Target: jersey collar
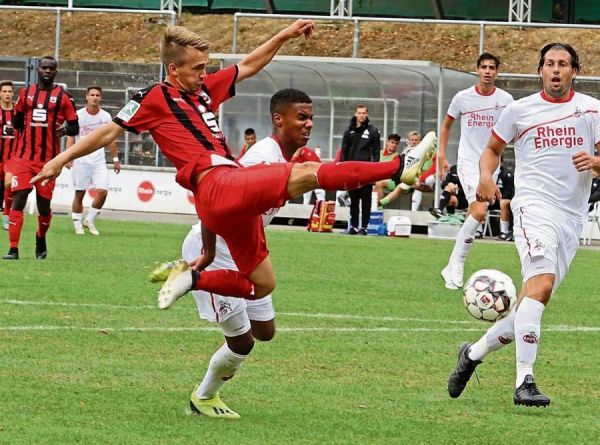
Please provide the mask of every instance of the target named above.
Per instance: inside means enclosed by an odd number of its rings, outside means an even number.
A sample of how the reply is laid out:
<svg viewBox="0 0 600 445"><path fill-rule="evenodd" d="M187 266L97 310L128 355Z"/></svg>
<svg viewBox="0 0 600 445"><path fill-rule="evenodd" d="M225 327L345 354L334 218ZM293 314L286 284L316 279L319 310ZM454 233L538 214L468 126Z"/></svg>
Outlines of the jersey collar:
<svg viewBox="0 0 600 445"><path fill-rule="evenodd" d="M282 148L282 145L279 137L278 136L273 134L273 135L270 136L277 144L283 156L286 160L288 162L290 162L291 158L292 157L288 156Z"/></svg>
<svg viewBox="0 0 600 445"><path fill-rule="evenodd" d="M568 96L566 98L562 99L555 99L547 95L545 91L543 89L540 93L541 96L545 101L553 103L565 103L570 101L573 97L575 93L576 92L572 89L571 89Z"/></svg>
<svg viewBox="0 0 600 445"><path fill-rule="evenodd" d="M479 85L475 85L474 87L477 94L478 94L482 96L489 96L493 95L496 90L496 87L494 86L490 93L486 94L482 93L478 86Z"/></svg>

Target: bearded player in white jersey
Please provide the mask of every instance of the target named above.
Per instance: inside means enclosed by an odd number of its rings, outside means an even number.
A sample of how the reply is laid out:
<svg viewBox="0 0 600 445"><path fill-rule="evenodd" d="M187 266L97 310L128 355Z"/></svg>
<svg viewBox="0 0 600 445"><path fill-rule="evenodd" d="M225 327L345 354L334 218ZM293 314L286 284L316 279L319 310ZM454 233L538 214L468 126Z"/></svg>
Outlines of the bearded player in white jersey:
<svg viewBox="0 0 600 445"><path fill-rule="evenodd" d="M269 341L275 336L275 313L271 294L255 300L223 296L203 291L192 291L201 318L219 324L225 338L224 344L213 354L204 378L191 395L190 407L196 413L215 418L238 419L239 415L224 404L219 395L219 390L225 382L231 379L249 355L256 340ZM259 141L237 161L245 167L265 163L270 164L277 163L315 161L318 157L315 152L305 147L306 137L312 128L312 99L301 91L293 89L285 89L277 92L271 98L270 105L273 127L273 135ZM182 258L192 265L203 248L200 222L190 230L182 246ZM206 270L219 269L227 269L238 270L225 241L217 235L215 259ZM176 262L160 266L151 273L150 280L161 281L167 278L164 274L165 268L172 268ZM272 209L263 216L263 224L268 225L279 209Z"/></svg>
<svg viewBox="0 0 600 445"><path fill-rule="evenodd" d="M515 195L511 205L514 216L514 237L520 258L523 283L517 307L506 316L495 323L478 342L461 344L457 365L448 382L448 392L454 398L460 396L477 365L489 354L514 340L516 344L516 386L513 403L528 406L548 406L551 400L539 391L535 382L533 370L540 338L542 314L552 294L564 279L578 247L582 226L587 217L587 202L592 180L592 171L600 173L600 157L594 155L595 149L600 150L600 102L593 98L573 91L572 84L580 69L578 54L569 44L551 43L542 48L538 69L543 85L543 91L511 103L503 112L480 159L481 176L477 192L477 200L482 203L491 203L502 198L493 176L507 143L513 140L515 151Z"/></svg>
<svg viewBox="0 0 600 445"><path fill-rule="evenodd" d="M456 94L450 105L440 130L439 159L440 168L439 172L440 178L444 178L449 168L446 152L452 126L456 119L460 119L461 131L457 159L457 169L460 181L469 204L468 215L456 238L455 244L447 265L441 273L447 289L459 289L463 283L464 263L473 243L476 232L481 223L485 221L487 210L487 204L476 201L475 191L479 180L479 158L490 136L492 128L503 109L514 100L508 92L494 86L500 61L494 54L482 53L477 60L477 73L479 77L477 84ZM497 178L498 170L493 175Z"/></svg>
<svg viewBox="0 0 600 445"><path fill-rule="evenodd" d="M73 161L73 180L75 191L75 195L72 205L72 217L75 233L79 235L85 234L84 225L89 231L92 235L100 235L94 223L105 202L108 192L108 173L104 148L103 148ZM65 146L69 147L82 137L103 125L112 121L111 115L100 107L102 92L101 87L95 85L87 88L86 93L86 107L77 110L80 127L79 136L68 138ZM86 190L94 188L95 194L94 199L84 222L83 219L83 201ZM108 146L110 151L115 173L120 173L120 164L116 145L113 140Z"/></svg>

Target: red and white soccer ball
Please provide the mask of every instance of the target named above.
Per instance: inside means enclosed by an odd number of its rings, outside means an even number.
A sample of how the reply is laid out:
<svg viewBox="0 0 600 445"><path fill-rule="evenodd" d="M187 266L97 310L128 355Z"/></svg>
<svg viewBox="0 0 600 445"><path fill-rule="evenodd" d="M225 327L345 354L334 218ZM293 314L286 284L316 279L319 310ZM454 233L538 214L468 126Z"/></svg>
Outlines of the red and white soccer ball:
<svg viewBox="0 0 600 445"><path fill-rule="evenodd" d="M511 278L502 272L492 269L484 269L476 272L468 279L464 287L464 302L467 309L474 318L491 322L494 322L508 314L515 304L517 300L517 295L515 286Z"/></svg>

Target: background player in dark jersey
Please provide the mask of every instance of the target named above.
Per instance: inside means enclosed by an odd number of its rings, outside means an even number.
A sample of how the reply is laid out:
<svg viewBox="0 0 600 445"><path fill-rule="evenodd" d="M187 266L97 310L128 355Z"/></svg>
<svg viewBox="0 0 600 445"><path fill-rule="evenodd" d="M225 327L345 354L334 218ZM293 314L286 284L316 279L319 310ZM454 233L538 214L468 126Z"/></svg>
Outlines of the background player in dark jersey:
<svg viewBox="0 0 600 445"><path fill-rule="evenodd" d="M235 84L257 73L266 65L285 42L293 38L312 35L315 23L301 18L246 56L237 64L206 75L209 45L199 36L181 27L168 27L161 43L161 57L167 72L166 81L139 91L112 122L86 136L46 165L32 181L47 181L58 176L65 163L105 145L127 130L137 132L148 129L164 154L177 168L176 182L194 193L197 213L203 223L203 253L191 266L195 269L175 268L159 293L159 307L167 308L178 298L192 289L251 299L260 298L272 292L275 286L275 276L269 256L260 215L269 209L280 206L287 200L317 188L329 190L355 189L364 184L394 176L402 167L399 158L387 163L353 162L319 164L315 162L262 165L240 168L234 161L214 113L220 104L235 94ZM215 233L225 239L239 271L226 269L203 271L214 259ZM312 115L303 114L297 118L305 122L302 138L308 143L312 126ZM411 154L411 171L419 172L423 161ZM411 183L416 181L416 172Z"/></svg>
<svg viewBox="0 0 600 445"><path fill-rule="evenodd" d="M8 231L9 211L12 203L10 187L12 176L9 170L9 162L14 152L16 139L13 124L14 109L13 96L14 93L12 81L5 80L0 82L0 206L3 212L3 228Z"/></svg>
<svg viewBox="0 0 600 445"><path fill-rule="evenodd" d="M20 132L15 157L12 163L12 193L13 201L9 216L10 220L9 231L10 250L3 259L19 259L18 246L24 218L23 211L29 194L33 187L30 180L43 166L60 152L60 137L65 135L74 136L79 132L78 121L73 98L60 86L53 83L57 73L57 61L52 57L46 56L40 60L38 68L38 83L21 88L15 108L14 127ZM38 213L38 229L36 235L36 259L45 259L47 255L46 234L50 226L52 216L50 204L54 187L54 180L43 184L35 184Z"/></svg>

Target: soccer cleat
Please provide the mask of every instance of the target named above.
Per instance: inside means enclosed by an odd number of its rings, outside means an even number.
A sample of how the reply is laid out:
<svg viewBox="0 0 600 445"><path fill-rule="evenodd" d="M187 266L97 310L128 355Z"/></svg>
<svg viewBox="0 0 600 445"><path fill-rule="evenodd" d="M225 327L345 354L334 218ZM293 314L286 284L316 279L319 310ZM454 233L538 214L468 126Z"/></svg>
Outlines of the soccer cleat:
<svg viewBox="0 0 600 445"><path fill-rule="evenodd" d="M448 379L448 392L451 398L457 398L461 395L477 366L483 362L472 360L467 355L472 344L465 342L460 346L458 356L456 367Z"/></svg>
<svg viewBox="0 0 600 445"><path fill-rule="evenodd" d="M76 235L84 235L85 233L82 223L80 221L76 222L74 220L74 230Z"/></svg>
<svg viewBox="0 0 600 445"><path fill-rule="evenodd" d="M4 230L8 230L9 228L9 215L3 214L2 219L3 228Z"/></svg>
<svg viewBox="0 0 600 445"><path fill-rule="evenodd" d="M352 227L348 229L343 233L350 235L355 235L359 234L359 230L357 228L353 227Z"/></svg>
<svg viewBox="0 0 600 445"><path fill-rule="evenodd" d="M460 261L455 259L451 259L450 264L451 262L451 276L453 284L458 288L462 287L463 283L464 269L464 263Z"/></svg>
<svg viewBox="0 0 600 445"><path fill-rule="evenodd" d="M157 282L162 282L166 281L172 269L178 264L184 261L183 259L177 259L177 260L166 262L160 264L154 269L149 273L148 277L149 281L154 283Z"/></svg>
<svg viewBox="0 0 600 445"><path fill-rule="evenodd" d="M96 227L95 226L94 222L86 220L83 222L83 226L89 230L90 234L97 236L100 235L100 234Z"/></svg>
<svg viewBox="0 0 600 445"><path fill-rule="evenodd" d="M502 241L506 241L508 237L508 233L501 232L498 236L498 240Z"/></svg>
<svg viewBox="0 0 600 445"><path fill-rule="evenodd" d="M434 217L437 219L438 219L444 216L443 212L439 209L434 207L430 207L429 209L429 213Z"/></svg>
<svg viewBox="0 0 600 445"><path fill-rule="evenodd" d="M482 239L483 237L483 232L479 231L476 231L474 238L477 239Z"/></svg>
<svg viewBox="0 0 600 445"><path fill-rule="evenodd" d="M523 382L515 391L513 400L515 405L522 405L530 407L532 406L539 407L545 407L550 405L551 401L548 397L543 395L538 389L533 376L531 375L526 375Z"/></svg>
<svg viewBox="0 0 600 445"><path fill-rule="evenodd" d="M7 254L3 256L3 259L10 260L18 260L19 258L19 253L18 248L10 248Z"/></svg>
<svg viewBox="0 0 600 445"><path fill-rule="evenodd" d="M445 286L447 289L456 290L460 287L456 286L452 280L452 272L451 265L449 264L441 271L441 275L445 283Z"/></svg>
<svg viewBox="0 0 600 445"><path fill-rule="evenodd" d="M158 294L157 302L160 309L168 309L174 302L192 289L193 280L192 271L187 262L183 261L182 262L173 267L167 279L160 290Z"/></svg>
<svg viewBox="0 0 600 445"><path fill-rule="evenodd" d="M35 253L36 257L38 260L42 260L47 258L47 250L46 241L45 237L38 237L36 234L36 244Z"/></svg>
<svg viewBox="0 0 600 445"><path fill-rule="evenodd" d="M240 419L240 415L228 407L220 398L218 394L210 399L199 399L194 391L191 396L190 401L190 407L193 413L213 418L219 418L233 420Z"/></svg>
<svg viewBox="0 0 600 445"><path fill-rule="evenodd" d="M506 241L510 242L514 242L514 239L513 232L509 232L507 236Z"/></svg>
<svg viewBox="0 0 600 445"><path fill-rule="evenodd" d="M368 233L368 232L366 228L361 228L358 230L358 234L360 235L364 235L365 237Z"/></svg>
<svg viewBox="0 0 600 445"><path fill-rule="evenodd" d="M433 157L437 147L437 138L435 132L431 131L425 135L425 136L419 144L405 155L403 171L399 181L409 186L416 183L418 176L421 174L422 168L425 162Z"/></svg>

